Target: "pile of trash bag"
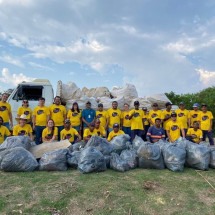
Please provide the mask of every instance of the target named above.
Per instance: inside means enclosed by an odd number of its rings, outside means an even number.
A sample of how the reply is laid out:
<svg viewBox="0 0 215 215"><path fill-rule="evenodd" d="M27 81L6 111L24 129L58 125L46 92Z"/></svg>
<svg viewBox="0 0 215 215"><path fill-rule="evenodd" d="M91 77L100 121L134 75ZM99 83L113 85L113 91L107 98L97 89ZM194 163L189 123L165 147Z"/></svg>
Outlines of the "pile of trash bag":
<svg viewBox="0 0 215 215"><path fill-rule="evenodd" d="M126 134L122 134L124 135L120 135L113 138L110 142L113 148L113 152L116 152L114 153L120 154L122 151L131 147L130 144L129 139L130 141L130 136Z"/></svg>
<svg viewBox="0 0 215 215"><path fill-rule="evenodd" d="M210 162L209 166L212 168L215 168L215 146L214 146L210 148L211 153L210 154Z"/></svg>

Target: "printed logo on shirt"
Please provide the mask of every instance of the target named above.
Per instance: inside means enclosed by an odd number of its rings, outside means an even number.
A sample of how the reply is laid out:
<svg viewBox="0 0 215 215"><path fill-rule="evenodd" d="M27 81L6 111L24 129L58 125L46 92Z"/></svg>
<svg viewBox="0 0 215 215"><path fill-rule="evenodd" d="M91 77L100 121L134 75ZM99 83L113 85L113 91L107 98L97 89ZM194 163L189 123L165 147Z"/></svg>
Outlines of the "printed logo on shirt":
<svg viewBox="0 0 215 215"><path fill-rule="evenodd" d="M91 138L92 136L93 135L88 135L88 138Z"/></svg>
<svg viewBox="0 0 215 215"><path fill-rule="evenodd" d="M112 115L114 117L118 116L118 113L117 112L113 112Z"/></svg>
<svg viewBox="0 0 215 215"><path fill-rule="evenodd" d="M69 139L73 136L70 134L66 134L65 137L67 139Z"/></svg>
<svg viewBox="0 0 215 215"><path fill-rule="evenodd" d="M54 136L51 134L47 134L45 138L49 140Z"/></svg>
<svg viewBox="0 0 215 215"><path fill-rule="evenodd" d="M197 135L195 134L191 134L192 136L192 138L197 138Z"/></svg>
<svg viewBox="0 0 215 215"><path fill-rule="evenodd" d="M98 114L97 117L97 118L101 118L103 115L102 114Z"/></svg>
<svg viewBox="0 0 215 215"><path fill-rule="evenodd" d="M193 113L192 118L197 118L198 114L194 114Z"/></svg>
<svg viewBox="0 0 215 215"><path fill-rule="evenodd" d="M184 113L179 113L178 116L181 117L185 116Z"/></svg>
<svg viewBox="0 0 215 215"><path fill-rule="evenodd" d="M126 115L125 118L127 120L129 120L129 115Z"/></svg>
<svg viewBox="0 0 215 215"><path fill-rule="evenodd" d="M53 113L57 113L61 111L60 110L59 108L55 108L53 111Z"/></svg>
<svg viewBox="0 0 215 215"><path fill-rule="evenodd" d="M150 116L153 118L157 117L157 115L158 114L154 113Z"/></svg>
<svg viewBox="0 0 215 215"><path fill-rule="evenodd" d="M97 131L98 136L100 136L101 133L99 132L101 131Z"/></svg>
<svg viewBox="0 0 215 215"><path fill-rule="evenodd" d="M173 125L171 128L172 131L175 131L180 128L176 125Z"/></svg>
<svg viewBox="0 0 215 215"><path fill-rule="evenodd" d="M2 133L0 133L0 137L2 137Z"/></svg>
<svg viewBox="0 0 215 215"><path fill-rule="evenodd" d="M27 117L30 113L29 111L24 111L24 113Z"/></svg>
<svg viewBox="0 0 215 215"><path fill-rule="evenodd" d="M6 110L8 108L5 106L0 106L0 111L2 111L2 112Z"/></svg>
<svg viewBox="0 0 215 215"><path fill-rule="evenodd" d="M38 110L37 113L39 115L43 114L44 112L44 110Z"/></svg>
<svg viewBox="0 0 215 215"><path fill-rule="evenodd" d="M75 117L79 114L77 112L73 112L72 115L74 117Z"/></svg>
<svg viewBox="0 0 215 215"><path fill-rule="evenodd" d="M206 115L202 117L203 122L204 121L208 119L208 115L207 117Z"/></svg>
<svg viewBox="0 0 215 215"><path fill-rule="evenodd" d="M18 136L24 136L26 133L26 131L24 130L22 130L18 132Z"/></svg>
<svg viewBox="0 0 215 215"><path fill-rule="evenodd" d="M139 117L139 113L137 112L135 112L133 116L136 118L137 117Z"/></svg>
<svg viewBox="0 0 215 215"><path fill-rule="evenodd" d="M171 115L167 114L165 115L166 119L167 117L170 118L170 116Z"/></svg>

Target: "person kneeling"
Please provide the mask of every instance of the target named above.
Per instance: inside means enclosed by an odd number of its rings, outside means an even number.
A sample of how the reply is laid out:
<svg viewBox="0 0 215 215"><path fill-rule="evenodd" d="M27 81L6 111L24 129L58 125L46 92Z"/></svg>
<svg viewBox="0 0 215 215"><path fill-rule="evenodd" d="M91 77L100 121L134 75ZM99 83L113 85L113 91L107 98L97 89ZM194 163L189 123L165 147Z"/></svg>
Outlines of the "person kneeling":
<svg viewBox="0 0 215 215"><path fill-rule="evenodd" d="M121 130L119 128L119 124L115 123L113 126L113 131L110 132L107 139L109 142L115 137L121 135L126 134Z"/></svg>
<svg viewBox="0 0 215 215"><path fill-rule="evenodd" d="M84 133L83 138L85 142L89 142L88 141L91 137L92 136L98 136L97 132L95 128L95 123L90 123L89 126L89 128L86 128L84 131Z"/></svg>
<svg viewBox="0 0 215 215"><path fill-rule="evenodd" d="M196 120L193 124L193 128L189 128L187 133L186 135L186 139L190 141L198 144L202 141L203 135L202 130L199 129L199 124Z"/></svg>
<svg viewBox="0 0 215 215"><path fill-rule="evenodd" d="M55 128L54 121L50 119L49 121L48 119L47 126L43 131L42 134L42 141L45 142L53 142L57 141L58 137L58 130L56 126Z"/></svg>

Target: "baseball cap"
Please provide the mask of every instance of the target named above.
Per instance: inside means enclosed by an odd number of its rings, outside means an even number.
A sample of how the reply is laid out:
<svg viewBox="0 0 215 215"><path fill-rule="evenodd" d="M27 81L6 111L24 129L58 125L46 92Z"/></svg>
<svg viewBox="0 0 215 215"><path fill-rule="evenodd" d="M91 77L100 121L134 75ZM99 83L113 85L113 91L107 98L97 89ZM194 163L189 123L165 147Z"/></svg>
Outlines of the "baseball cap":
<svg viewBox="0 0 215 215"><path fill-rule="evenodd" d="M200 106L203 107L203 106L207 107L207 104L204 103Z"/></svg>
<svg viewBox="0 0 215 215"><path fill-rule="evenodd" d="M91 104L91 102L89 101L87 101L86 104Z"/></svg>
<svg viewBox="0 0 215 215"><path fill-rule="evenodd" d="M64 123L67 124L67 123L71 123L69 119L65 119Z"/></svg>
<svg viewBox="0 0 215 215"><path fill-rule="evenodd" d="M184 102L180 102L179 105L184 105Z"/></svg>
<svg viewBox="0 0 215 215"><path fill-rule="evenodd" d="M139 101L134 101L134 105L139 105Z"/></svg>
<svg viewBox="0 0 215 215"><path fill-rule="evenodd" d="M151 106L156 107L159 105L157 103L152 103L154 104Z"/></svg>
<svg viewBox="0 0 215 215"><path fill-rule="evenodd" d="M165 105L166 107L170 105L172 105L172 103L171 102L167 102Z"/></svg>
<svg viewBox="0 0 215 215"><path fill-rule="evenodd" d="M118 123L114 123L116 124L113 124L113 128L119 128L119 124Z"/></svg>
<svg viewBox="0 0 215 215"><path fill-rule="evenodd" d="M177 114L174 112L172 112L171 115L171 117L177 117Z"/></svg>
<svg viewBox="0 0 215 215"><path fill-rule="evenodd" d="M99 102L98 107L103 107L103 105L104 104L100 103Z"/></svg>
<svg viewBox="0 0 215 215"><path fill-rule="evenodd" d="M147 107L143 107L142 110L146 111L147 109Z"/></svg>
<svg viewBox="0 0 215 215"><path fill-rule="evenodd" d="M194 107L199 107L199 104L198 103L194 103L193 106Z"/></svg>

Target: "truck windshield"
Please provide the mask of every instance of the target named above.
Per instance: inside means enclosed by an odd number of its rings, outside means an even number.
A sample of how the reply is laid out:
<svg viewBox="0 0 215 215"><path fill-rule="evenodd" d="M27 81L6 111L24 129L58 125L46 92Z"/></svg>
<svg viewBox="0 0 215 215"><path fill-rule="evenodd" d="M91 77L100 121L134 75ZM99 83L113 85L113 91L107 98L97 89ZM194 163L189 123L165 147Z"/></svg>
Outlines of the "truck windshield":
<svg viewBox="0 0 215 215"><path fill-rule="evenodd" d="M30 101L34 101L38 100L41 96L42 98L42 92L43 86L22 86L20 85L17 90L17 91L13 97L13 100L23 100L25 99Z"/></svg>

